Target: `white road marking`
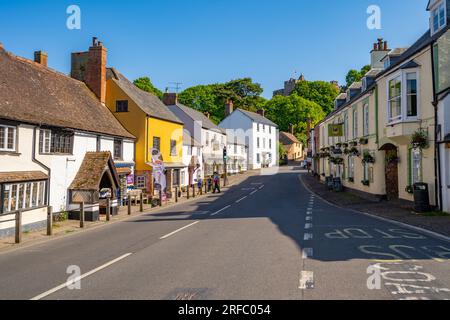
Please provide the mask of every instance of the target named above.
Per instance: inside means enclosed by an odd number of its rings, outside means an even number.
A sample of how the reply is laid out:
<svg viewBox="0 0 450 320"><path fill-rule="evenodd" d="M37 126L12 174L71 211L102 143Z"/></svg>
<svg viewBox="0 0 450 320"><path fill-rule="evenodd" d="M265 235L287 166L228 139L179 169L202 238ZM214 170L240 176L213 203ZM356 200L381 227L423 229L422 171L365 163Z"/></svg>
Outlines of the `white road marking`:
<svg viewBox="0 0 450 320"><path fill-rule="evenodd" d="M306 219L306 221L312 221L313 219L313 217L311 216L307 216Z"/></svg>
<svg viewBox="0 0 450 320"><path fill-rule="evenodd" d="M304 238L305 241L312 240L313 238L313 234L311 233L305 233Z"/></svg>
<svg viewBox="0 0 450 320"><path fill-rule="evenodd" d="M259 190L261 190L266 186L263 185L259 187Z"/></svg>
<svg viewBox="0 0 450 320"><path fill-rule="evenodd" d="M312 223L308 223L306 224L305 225L305 229L312 229L313 228L313 224Z"/></svg>
<svg viewBox="0 0 450 320"><path fill-rule="evenodd" d="M307 211L307 215L312 215L314 213L311 211Z"/></svg>
<svg viewBox="0 0 450 320"><path fill-rule="evenodd" d="M240 190L244 191L248 191L255 190L255 188L243 188Z"/></svg>
<svg viewBox="0 0 450 320"><path fill-rule="evenodd" d="M303 259L307 259L312 257L313 255L313 248L304 248L302 254Z"/></svg>
<svg viewBox="0 0 450 320"><path fill-rule="evenodd" d="M213 216L218 215L220 213L226 210L232 206L230 205L227 206L216 212L210 215Z"/></svg>
<svg viewBox="0 0 450 320"><path fill-rule="evenodd" d="M258 192L258 190L254 190L254 191L249 194L252 195Z"/></svg>
<svg viewBox="0 0 450 320"><path fill-rule="evenodd" d="M29 300L40 300L52 294L78 282L85 278L106 268L132 255L132 253L127 253L118 258L111 261L103 265L84 274L70 281L64 283L39 295L32 298Z"/></svg>
<svg viewBox="0 0 450 320"><path fill-rule="evenodd" d="M264 183L259 183L261 182L257 183L251 183L251 185L261 185Z"/></svg>
<svg viewBox="0 0 450 320"><path fill-rule="evenodd" d="M239 203L247 198L247 196L244 196L244 197L236 201L236 203Z"/></svg>
<svg viewBox="0 0 450 320"><path fill-rule="evenodd" d="M166 239L167 238L175 234L192 226L200 222L201 221L197 221L195 222L190 224L174 231L160 238L160 240Z"/></svg>
<svg viewBox="0 0 450 320"><path fill-rule="evenodd" d="M314 273L310 271L302 271L300 275L300 280L299 289L304 290L309 289L313 289L314 287Z"/></svg>

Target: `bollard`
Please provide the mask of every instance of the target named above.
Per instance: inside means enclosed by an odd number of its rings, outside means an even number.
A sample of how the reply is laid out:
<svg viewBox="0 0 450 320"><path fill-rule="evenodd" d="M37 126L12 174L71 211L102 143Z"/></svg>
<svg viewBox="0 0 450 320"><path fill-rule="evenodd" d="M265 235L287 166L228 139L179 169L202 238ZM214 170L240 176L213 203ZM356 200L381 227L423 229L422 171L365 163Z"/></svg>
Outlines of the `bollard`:
<svg viewBox="0 0 450 320"><path fill-rule="evenodd" d="M110 218L111 213L110 200L110 198L107 198L106 201L106 221L110 221L111 217Z"/></svg>
<svg viewBox="0 0 450 320"><path fill-rule="evenodd" d="M53 210L51 206L50 205L47 209L47 236L51 236L53 233Z"/></svg>
<svg viewBox="0 0 450 320"><path fill-rule="evenodd" d="M190 197L190 193L189 195L190 190L190 186L189 185L185 188L187 188L187 199L191 198Z"/></svg>
<svg viewBox="0 0 450 320"><path fill-rule="evenodd" d="M178 187L175 187L175 201L177 204L178 200Z"/></svg>
<svg viewBox="0 0 450 320"><path fill-rule="evenodd" d="M205 190L205 194L207 194L207 183L208 182L204 181Z"/></svg>
<svg viewBox="0 0 450 320"><path fill-rule="evenodd" d="M81 202L80 205L80 214L79 212L80 218L79 216L80 220L80 228L84 228L85 216L85 207L84 202Z"/></svg>
<svg viewBox="0 0 450 320"><path fill-rule="evenodd" d="M203 195L203 181L199 187L200 196L201 195Z"/></svg>
<svg viewBox="0 0 450 320"><path fill-rule="evenodd" d="M143 204L143 193L140 193L140 212L143 212L144 211Z"/></svg>
<svg viewBox="0 0 450 320"><path fill-rule="evenodd" d="M15 243L17 244L21 243L22 239L22 211L20 210L16 212L15 219Z"/></svg>
<svg viewBox="0 0 450 320"><path fill-rule="evenodd" d="M195 192L195 184L192 185L192 189L193 195L192 193L194 199L196 195Z"/></svg>
<svg viewBox="0 0 450 320"><path fill-rule="evenodd" d="M159 190L159 205L161 208L163 204L162 201L162 190Z"/></svg>
<svg viewBox="0 0 450 320"><path fill-rule="evenodd" d="M128 215L131 215L131 198L132 197L128 196L128 205L127 203L128 211Z"/></svg>

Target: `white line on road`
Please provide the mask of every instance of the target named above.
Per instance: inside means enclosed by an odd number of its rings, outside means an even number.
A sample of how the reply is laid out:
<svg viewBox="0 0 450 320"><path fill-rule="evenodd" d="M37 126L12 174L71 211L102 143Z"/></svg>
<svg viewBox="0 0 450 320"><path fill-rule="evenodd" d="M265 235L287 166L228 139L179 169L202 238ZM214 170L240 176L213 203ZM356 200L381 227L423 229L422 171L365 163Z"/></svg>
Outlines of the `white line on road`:
<svg viewBox="0 0 450 320"><path fill-rule="evenodd" d="M258 192L258 190L254 190L254 191L249 194L252 195L253 195Z"/></svg>
<svg viewBox="0 0 450 320"><path fill-rule="evenodd" d="M31 300L40 300L50 295L71 285L73 285L85 278L110 266L113 264L118 262L132 255L132 253L128 253L103 265L84 274L58 286L30 299Z"/></svg>
<svg viewBox="0 0 450 320"><path fill-rule="evenodd" d="M229 205L216 212L210 215L213 216L218 215L220 213L231 207L231 205Z"/></svg>
<svg viewBox="0 0 450 320"><path fill-rule="evenodd" d="M174 231L160 238L160 240L166 239L167 238L177 233L194 225L200 222L201 221L197 221L195 222L190 224Z"/></svg>
<svg viewBox="0 0 450 320"><path fill-rule="evenodd" d="M247 196L244 196L244 197L236 201L236 203L239 203L247 198Z"/></svg>
<svg viewBox="0 0 450 320"><path fill-rule="evenodd" d="M259 187L259 190L261 190L266 186L263 185Z"/></svg>
<svg viewBox="0 0 450 320"><path fill-rule="evenodd" d="M312 221L313 219L313 217L311 216L307 216L306 219L306 221Z"/></svg>
<svg viewBox="0 0 450 320"><path fill-rule="evenodd" d="M302 255L303 259L307 259L312 257L313 255L313 248L307 248L303 249Z"/></svg>
<svg viewBox="0 0 450 320"><path fill-rule="evenodd" d="M311 233L305 233L304 238L305 241L312 240L313 238L313 234Z"/></svg>
<svg viewBox="0 0 450 320"><path fill-rule="evenodd" d="M303 290L308 289L313 289L314 287L314 276L313 272L309 271L302 271L300 275L300 282L299 289Z"/></svg>
<svg viewBox="0 0 450 320"><path fill-rule="evenodd" d="M307 211L307 215L312 215L314 213L311 211Z"/></svg>
<svg viewBox="0 0 450 320"><path fill-rule="evenodd" d="M312 223L308 223L305 225L305 229L312 229L313 225Z"/></svg>

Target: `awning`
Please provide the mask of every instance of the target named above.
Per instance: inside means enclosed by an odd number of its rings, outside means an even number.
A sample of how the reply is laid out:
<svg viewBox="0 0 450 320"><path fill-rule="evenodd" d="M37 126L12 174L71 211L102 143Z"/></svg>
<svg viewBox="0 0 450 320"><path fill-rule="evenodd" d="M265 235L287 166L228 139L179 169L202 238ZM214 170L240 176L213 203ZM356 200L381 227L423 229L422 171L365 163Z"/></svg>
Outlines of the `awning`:
<svg viewBox="0 0 450 320"><path fill-rule="evenodd" d="M26 182L31 181L37 181L48 180L48 175L40 171L21 171L19 172L0 172L0 183Z"/></svg>
<svg viewBox="0 0 450 320"><path fill-rule="evenodd" d="M116 167L116 172L117 170L118 175L128 175L132 173L131 167Z"/></svg>
<svg viewBox="0 0 450 320"><path fill-rule="evenodd" d="M188 166L183 163L179 162L174 162L170 163L164 162L164 165L165 169L180 169L188 167ZM151 163L147 163L147 165L151 166Z"/></svg>
<svg viewBox="0 0 450 320"><path fill-rule="evenodd" d="M130 168L135 166L135 163L133 162L116 161L115 161L114 162L114 163L117 169L118 168Z"/></svg>

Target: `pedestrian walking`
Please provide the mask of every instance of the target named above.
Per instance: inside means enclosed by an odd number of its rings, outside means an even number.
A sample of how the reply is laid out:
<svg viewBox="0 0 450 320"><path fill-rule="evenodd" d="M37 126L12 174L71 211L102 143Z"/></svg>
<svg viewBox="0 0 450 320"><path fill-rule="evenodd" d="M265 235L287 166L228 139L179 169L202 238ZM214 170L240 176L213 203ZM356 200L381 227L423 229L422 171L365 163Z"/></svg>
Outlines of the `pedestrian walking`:
<svg viewBox="0 0 450 320"><path fill-rule="evenodd" d="M217 190L219 194L220 192L221 194L220 185L220 177L218 173L216 171L214 174L213 180L214 184L214 188L213 193L216 193Z"/></svg>

